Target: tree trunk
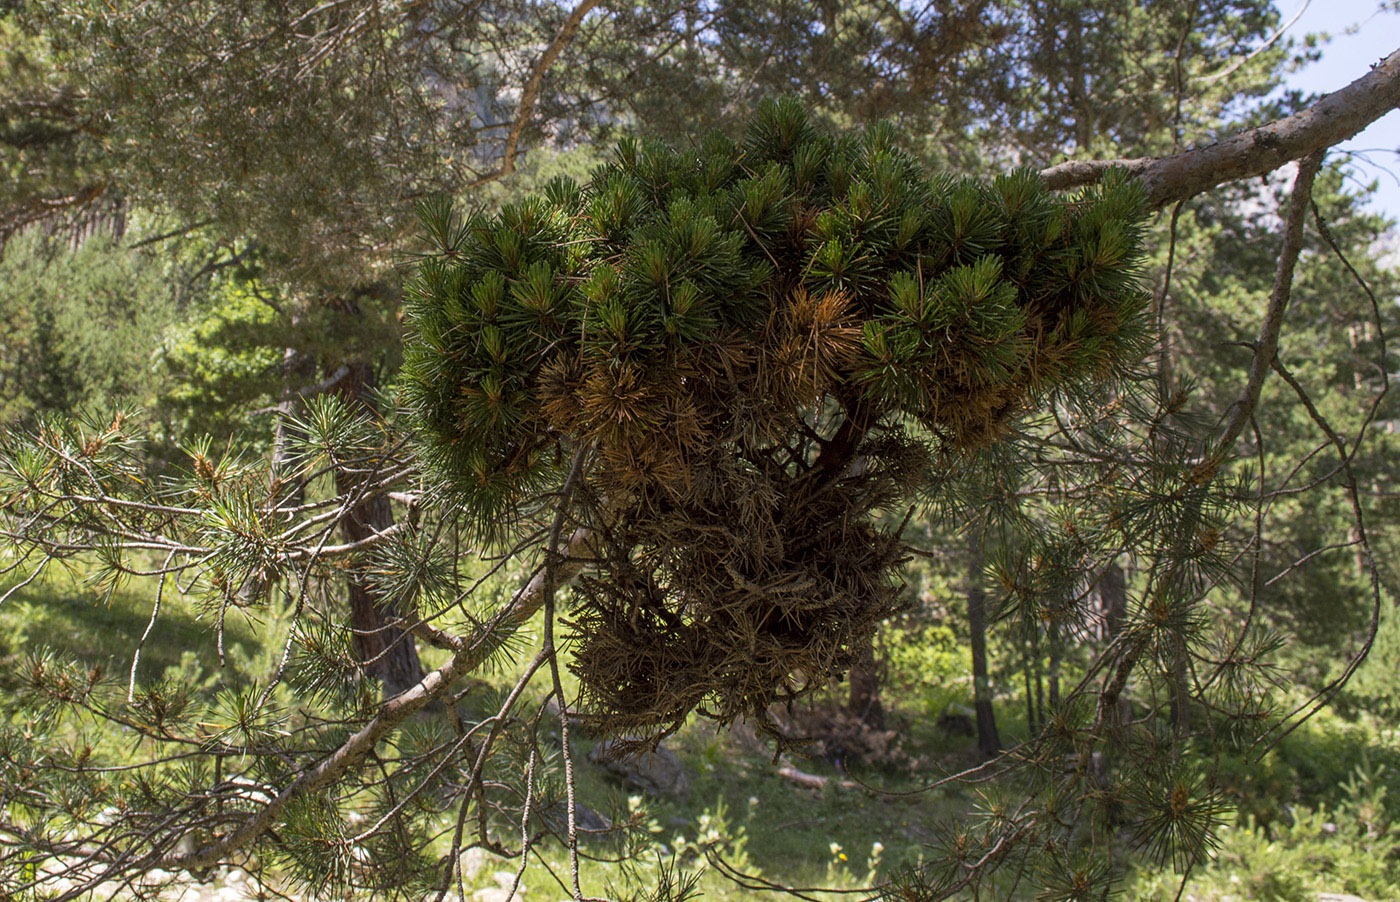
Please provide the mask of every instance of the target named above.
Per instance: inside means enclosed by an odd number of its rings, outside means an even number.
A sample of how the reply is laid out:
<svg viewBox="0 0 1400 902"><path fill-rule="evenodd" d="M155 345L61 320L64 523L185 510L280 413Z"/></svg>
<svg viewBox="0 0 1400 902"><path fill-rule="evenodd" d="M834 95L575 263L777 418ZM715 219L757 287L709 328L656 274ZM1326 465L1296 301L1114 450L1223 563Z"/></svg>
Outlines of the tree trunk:
<svg viewBox="0 0 1400 902"><path fill-rule="evenodd" d="M968 612L971 641L972 668L974 680L974 705L979 751L988 758L1000 752L1001 744L996 726L988 668L986 641L985 595L982 583L982 571L984 559L983 539L980 535L973 538L968 599Z"/></svg>
<svg viewBox="0 0 1400 902"><path fill-rule="evenodd" d="M1045 701L1040 634L1037 628L1033 636L1030 648L1030 657L1035 690L1035 715L1033 732L1038 733L1044 728L1045 718Z"/></svg>
<svg viewBox="0 0 1400 902"><path fill-rule="evenodd" d="M367 580L361 568L353 566L348 573L350 620L356 657L365 675L380 681L385 699L393 697L419 682L425 675L413 637L403 628L402 621L406 613L395 600L381 598ZM342 522L342 531L347 542L358 542L393 526L394 518L389 498L375 495L357 502ZM335 387L336 394L377 414L373 398L374 374L368 363L356 362L349 364L349 374ZM337 470L335 476L337 491L343 498L357 491L362 477Z"/></svg>
<svg viewBox="0 0 1400 902"><path fill-rule="evenodd" d="M1026 714L1030 735L1038 735L1044 724L1044 710L1046 710L1046 689L1040 675L1040 633L1032 633L1022 648L1022 654L1026 669Z"/></svg>
<svg viewBox="0 0 1400 902"><path fill-rule="evenodd" d="M283 364L283 386L282 397L277 406L276 426L273 439L272 470L274 479L280 480L289 476L289 460L292 443L298 432L292 421L293 417L301 412L300 397L298 393L301 388L314 383L315 361L311 356L289 347L284 349ZM294 491L287 493L284 504L288 507L295 507L304 502L304 486L298 483ZM292 330L298 327L300 317L294 314L289 321Z"/></svg>
<svg viewBox="0 0 1400 902"><path fill-rule="evenodd" d="M1177 736L1186 737L1191 731L1190 690L1188 660L1189 651L1184 640L1178 639L1175 643L1175 656L1172 668L1172 696L1170 706L1170 718Z"/></svg>
<svg viewBox="0 0 1400 902"><path fill-rule="evenodd" d="M850 669L849 682L848 713L871 729L880 730L884 729L885 723L884 711L880 695L880 683L876 667L873 637L862 650L856 664Z"/></svg>
<svg viewBox="0 0 1400 902"><path fill-rule="evenodd" d="M1112 643L1121 635L1127 616L1127 584L1125 572L1116 559L1105 570L1100 582L1100 596L1104 611L1107 642ZM1116 715L1120 724L1126 724L1131 715L1131 703L1125 692L1120 698L1116 707Z"/></svg>
<svg viewBox="0 0 1400 902"><path fill-rule="evenodd" d="M1034 688L1029 654L1024 645L1022 651L1022 667L1027 725L1027 736L1031 737L1037 734Z"/></svg>

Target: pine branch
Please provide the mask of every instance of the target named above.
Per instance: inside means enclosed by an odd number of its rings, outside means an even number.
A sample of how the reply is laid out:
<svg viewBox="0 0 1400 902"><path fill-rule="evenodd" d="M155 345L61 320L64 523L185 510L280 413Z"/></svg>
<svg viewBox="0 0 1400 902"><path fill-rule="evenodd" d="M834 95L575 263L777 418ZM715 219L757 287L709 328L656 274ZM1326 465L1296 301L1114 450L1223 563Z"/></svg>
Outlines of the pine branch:
<svg viewBox="0 0 1400 902"><path fill-rule="evenodd" d="M1270 300L1258 338L1254 345L1254 353L1245 390L1236 402L1233 415L1212 457L1216 461L1221 460L1228 449L1240 435L1254 413L1264 382L1276 358L1283 317L1290 300L1295 265L1302 248L1305 217L1311 201L1313 181L1322 163L1323 151L1319 150L1310 155L1301 162L1295 182L1286 221L1285 232Z"/></svg>
<svg viewBox="0 0 1400 902"><path fill-rule="evenodd" d="M581 0L562 25L558 33L537 62L527 83L522 92L517 113L509 131L501 163L497 169L485 174L466 186L466 190L471 190L509 175L515 171L521 137L532 114L544 77L559 55L572 41L584 17L599 4L599 0Z"/></svg>
<svg viewBox="0 0 1400 902"><path fill-rule="evenodd" d="M590 533L583 529L576 530L561 555L559 549L562 517L557 517L552 529L543 567L495 618L456 650L449 661L426 675L419 683L383 703L378 714L317 765L305 770L270 802L246 819L237 829L211 845L189 852L165 856L157 867L196 870L214 865L270 830L279 814L291 804L335 782L408 718L445 694L455 681L477 669L498 647L502 633L512 631L530 619L557 590L579 574ZM578 455L561 492L559 508L567 506L584 467L583 454Z"/></svg>
<svg viewBox="0 0 1400 902"><path fill-rule="evenodd" d="M1209 145L1160 158L1144 158L1064 162L1040 171L1041 178L1053 189L1065 189L1096 183L1112 168L1126 168L1147 186L1149 207L1157 209L1229 182L1265 175L1284 165L1349 139L1400 105L1400 48L1373 67L1372 71L1300 112Z"/></svg>

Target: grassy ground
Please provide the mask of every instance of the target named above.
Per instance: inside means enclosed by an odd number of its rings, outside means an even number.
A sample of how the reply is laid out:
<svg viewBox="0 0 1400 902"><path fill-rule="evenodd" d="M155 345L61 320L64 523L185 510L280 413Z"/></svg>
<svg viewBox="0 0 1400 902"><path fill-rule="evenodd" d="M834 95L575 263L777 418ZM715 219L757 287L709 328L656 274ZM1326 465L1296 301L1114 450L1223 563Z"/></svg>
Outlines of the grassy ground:
<svg viewBox="0 0 1400 902"><path fill-rule="evenodd" d="M112 594L74 574L59 572L16 591L0 609L0 660L14 661L47 647L91 665L100 664L126 671L150 621L155 598L152 585L122 585ZM170 591L163 600L163 608L142 648L138 682L150 682L171 671L195 670L205 679L218 669L218 643L215 627L209 618L201 618ZM226 618L224 644L228 656L246 661L263 654L263 631L239 614ZM228 678L237 678L232 669Z"/></svg>
<svg viewBox="0 0 1400 902"><path fill-rule="evenodd" d="M912 686L889 694L891 725L903 738L904 766L862 771L860 780L901 794L883 795L840 784L846 776L821 759L790 758L800 770L836 778L819 790L804 788L780 776L769 748L745 731L718 731L706 722L694 722L670 742L686 766L691 790L685 798L644 798L585 762L577 768L580 803L616 818L642 806L651 820L654 843L650 856L633 863L643 882L668 855L692 868L703 868L703 847L719 850L733 866L790 886L859 887L917 862L941 821L966 815L976 803L976 789L966 787L913 793L921 784L975 761L967 738L944 735L933 726L935 702ZM1263 763L1239 768L1236 791L1245 818L1224 836L1216 861L1193 877L1186 895L1199 900L1312 900L1320 890L1356 893L1367 899L1400 898L1400 826L1394 817L1399 790L1400 740L1371 724L1344 723L1330 715L1303 730ZM60 574L16 592L0 609L0 666L14 668L29 654L45 646L124 675L152 613L153 587L132 585L105 596L98 588ZM239 666L219 669L213 625L170 593L142 653L140 683L172 678L208 691L235 679L235 672L263 672L280 648L277 625L257 625L232 616L225 625L225 649ZM542 862L527 875L528 899L555 900L569 895L549 873L565 879L568 858L554 843L541 850ZM618 896L624 868L615 863L590 863L583 868L585 893ZM1136 882L1128 898L1175 899L1179 878L1147 871ZM743 888L709 872L700 885L708 898L750 900L765 894ZM514 862L486 861L470 890L494 886L496 871L514 868ZM1020 707L1013 698L1002 705L1004 739L1015 740ZM610 858L607 845L590 845L585 852ZM592 744L584 738L575 747L580 762Z"/></svg>

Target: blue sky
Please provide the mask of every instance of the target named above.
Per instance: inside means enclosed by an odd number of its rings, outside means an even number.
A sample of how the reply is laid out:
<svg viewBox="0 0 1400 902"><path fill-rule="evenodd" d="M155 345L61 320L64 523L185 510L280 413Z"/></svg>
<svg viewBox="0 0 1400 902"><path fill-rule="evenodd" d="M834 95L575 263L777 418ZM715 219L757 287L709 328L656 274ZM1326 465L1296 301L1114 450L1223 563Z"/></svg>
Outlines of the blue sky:
<svg viewBox="0 0 1400 902"><path fill-rule="evenodd" d="M1299 19L1289 30L1291 37L1300 38L1308 33L1329 33L1333 39L1322 46L1322 59L1290 77L1289 86L1307 91L1325 93L1344 86L1364 74L1370 66L1400 46L1400 12L1378 12L1378 0L1310 0ZM1366 155L1353 158L1353 172L1361 182L1379 181L1379 189L1372 202L1374 209L1400 221L1400 135L1400 110L1396 110L1374 123L1366 130L1339 148ZM1276 0L1283 22L1287 22L1305 6L1305 0Z"/></svg>

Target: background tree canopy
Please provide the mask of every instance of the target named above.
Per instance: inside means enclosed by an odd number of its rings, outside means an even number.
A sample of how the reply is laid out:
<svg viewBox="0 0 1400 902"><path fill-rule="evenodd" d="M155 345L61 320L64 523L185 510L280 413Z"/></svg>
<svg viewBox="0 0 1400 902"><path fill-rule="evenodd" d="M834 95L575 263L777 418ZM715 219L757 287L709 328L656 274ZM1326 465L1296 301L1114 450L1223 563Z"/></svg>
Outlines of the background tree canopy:
<svg viewBox="0 0 1400 902"><path fill-rule="evenodd" d="M1225 898L1242 875L1253 896L1291 900L1325 888L1381 898L1400 892L1395 706L1393 399L1388 391L1398 280L1380 239L1394 224L1367 213L1328 150L1400 104L1400 50L1321 100L1274 91L1312 45L1291 43L1271 2L874 3L82 2L0 2L0 419L0 657L0 898L59 899L206 891L508 902L542 879L573 899L866 891L893 899L1175 897ZM871 851L862 870L839 838L853 829ZM1323 862L1306 876L1270 854ZM610 791L610 772L643 796Z"/></svg>

